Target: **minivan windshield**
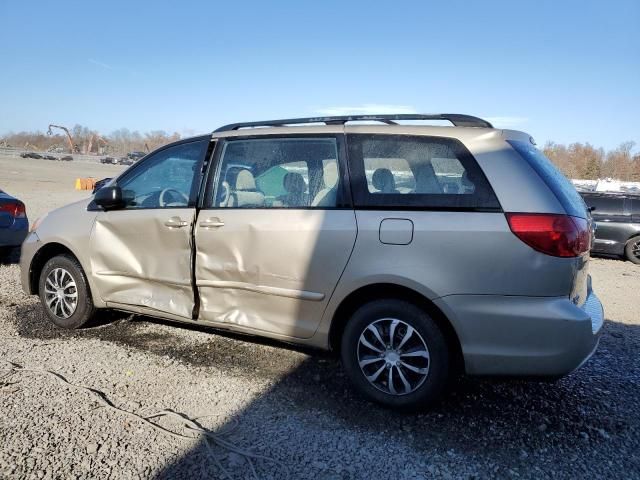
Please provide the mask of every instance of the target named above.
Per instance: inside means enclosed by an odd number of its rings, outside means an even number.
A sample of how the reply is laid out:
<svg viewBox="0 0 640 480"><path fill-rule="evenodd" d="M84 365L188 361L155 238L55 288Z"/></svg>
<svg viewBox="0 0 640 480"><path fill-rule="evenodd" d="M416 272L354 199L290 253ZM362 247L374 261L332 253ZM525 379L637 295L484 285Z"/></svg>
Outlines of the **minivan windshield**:
<svg viewBox="0 0 640 480"><path fill-rule="evenodd" d="M530 165L547 185L554 194L568 215L574 216L582 218L587 218L587 209L584 201L573 185L542 152L530 143L524 141L508 140L508 142Z"/></svg>

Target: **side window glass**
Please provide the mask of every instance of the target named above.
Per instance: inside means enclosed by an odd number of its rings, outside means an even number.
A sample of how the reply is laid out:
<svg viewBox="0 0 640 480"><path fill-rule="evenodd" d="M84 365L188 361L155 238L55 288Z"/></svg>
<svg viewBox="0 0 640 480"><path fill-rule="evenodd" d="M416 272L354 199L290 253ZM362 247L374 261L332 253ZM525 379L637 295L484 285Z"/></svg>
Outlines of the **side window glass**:
<svg viewBox="0 0 640 480"><path fill-rule="evenodd" d="M402 207L417 208L478 208L499 209L500 205L476 161L460 142L454 139L437 137L394 135L372 135L352 134L347 136L350 166L352 171L355 206L386 208Z"/></svg>
<svg viewBox="0 0 640 480"><path fill-rule="evenodd" d="M380 158L364 156L365 173L369 193L375 194L408 193L414 190L415 186L415 177L407 161L403 158ZM369 153L375 155L374 151Z"/></svg>
<svg viewBox="0 0 640 480"><path fill-rule="evenodd" d="M475 190L475 186L473 182L469 180L467 172L458 159L449 151L450 156L438 158L434 156L431 160L431 164L438 183L442 188L443 193L448 194L472 194Z"/></svg>
<svg viewBox="0 0 640 480"><path fill-rule="evenodd" d="M176 145L163 150L145 160L143 164L131 171L131 174L118 181L118 186L122 187L127 209L183 208L189 206L198 166L206 151L208 144L206 140Z"/></svg>
<svg viewBox="0 0 640 480"><path fill-rule="evenodd" d="M224 208L312 208L335 207L336 203L338 183L337 166L337 144L335 138L264 138L266 139L229 140L225 143L220 159L220 167L216 186L213 206Z"/></svg>
<svg viewBox="0 0 640 480"><path fill-rule="evenodd" d="M309 174L308 167L306 162L290 162L273 166L263 173L256 177L256 183L257 189L265 195L265 203L272 206L289 193L287 188L291 188L291 184L286 182L299 182L299 188L304 190L300 192L308 196L309 192ZM304 183L303 185L299 177L303 177Z"/></svg>

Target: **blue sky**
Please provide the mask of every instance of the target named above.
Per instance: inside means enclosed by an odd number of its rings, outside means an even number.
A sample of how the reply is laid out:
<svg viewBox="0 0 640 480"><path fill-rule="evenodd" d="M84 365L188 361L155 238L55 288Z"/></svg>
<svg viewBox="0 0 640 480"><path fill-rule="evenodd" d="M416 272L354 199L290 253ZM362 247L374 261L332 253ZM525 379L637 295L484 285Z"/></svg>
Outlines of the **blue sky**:
<svg viewBox="0 0 640 480"><path fill-rule="evenodd" d="M50 122L70 126L79 123L106 134L120 127L143 131L161 129L186 135L210 131L226 122L334 113L445 112L467 113L489 118L498 126L526 130L541 143L549 139L565 143L583 140L609 149L626 140L640 142L640 1L545 1L418 1L414 2L282 1L265 2L129 1L95 2L0 0L0 132L45 129Z"/></svg>

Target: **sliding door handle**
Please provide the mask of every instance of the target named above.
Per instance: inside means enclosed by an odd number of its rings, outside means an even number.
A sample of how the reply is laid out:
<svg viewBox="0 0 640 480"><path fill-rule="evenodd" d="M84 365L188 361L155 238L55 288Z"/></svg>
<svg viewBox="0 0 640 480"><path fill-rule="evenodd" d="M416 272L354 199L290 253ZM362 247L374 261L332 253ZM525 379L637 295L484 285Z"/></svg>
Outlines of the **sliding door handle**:
<svg viewBox="0 0 640 480"><path fill-rule="evenodd" d="M179 217L175 216L173 217L172 217L164 223L164 225L170 228L180 228L185 227L189 225L189 222L183 220Z"/></svg>
<svg viewBox="0 0 640 480"><path fill-rule="evenodd" d="M199 223L200 227L205 228L217 228L221 227L225 225L225 223L218 218L217 217L213 217L205 220Z"/></svg>

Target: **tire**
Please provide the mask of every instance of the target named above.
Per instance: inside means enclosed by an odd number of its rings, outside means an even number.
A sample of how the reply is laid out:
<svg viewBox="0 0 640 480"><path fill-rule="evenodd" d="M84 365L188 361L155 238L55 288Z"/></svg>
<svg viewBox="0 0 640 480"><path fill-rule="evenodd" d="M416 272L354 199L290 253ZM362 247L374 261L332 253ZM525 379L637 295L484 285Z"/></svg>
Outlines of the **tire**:
<svg viewBox="0 0 640 480"><path fill-rule="evenodd" d="M640 235L632 238L626 243L625 248L625 255L628 260L636 264L640 264Z"/></svg>
<svg viewBox="0 0 640 480"><path fill-rule="evenodd" d="M48 260L41 272L39 283L39 296L45 312L51 321L59 327L67 329L76 329L88 322L93 316L96 310L93 303L89 286L86 277L80 264L75 258L69 255L59 255Z"/></svg>
<svg viewBox="0 0 640 480"><path fill-rule="evenodd" d="M426 408L438 400L446 386L449 375L449 352L444 335L430 316L414 304L404 301L392 299L381 299L365 304L356 311L348 322L343 333L341 344L341 355L343 368L357 390L367 398L384 406L399 410L414 410ZM393 349L383 349L372 328L377 330L381 340L388 346L393 323ZM366 362L361 369L360 361ZM375 381L370 381L367 375Z"/></svg>

